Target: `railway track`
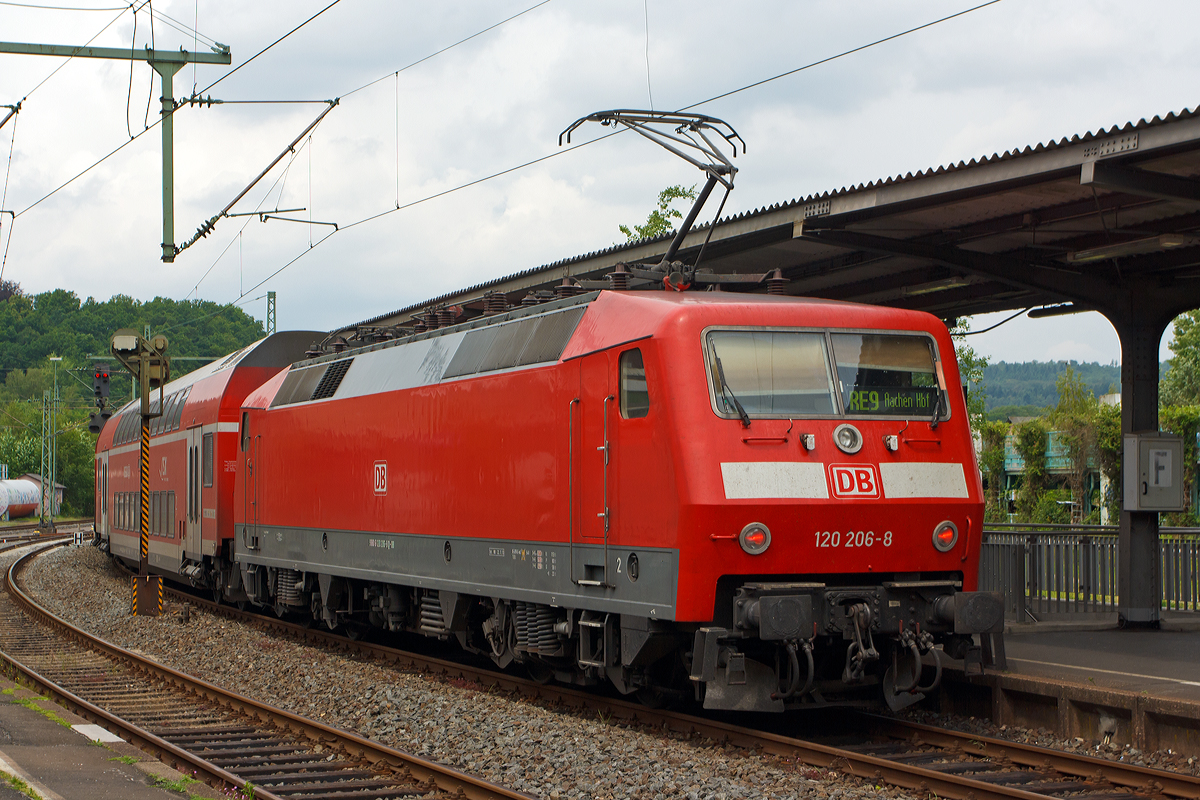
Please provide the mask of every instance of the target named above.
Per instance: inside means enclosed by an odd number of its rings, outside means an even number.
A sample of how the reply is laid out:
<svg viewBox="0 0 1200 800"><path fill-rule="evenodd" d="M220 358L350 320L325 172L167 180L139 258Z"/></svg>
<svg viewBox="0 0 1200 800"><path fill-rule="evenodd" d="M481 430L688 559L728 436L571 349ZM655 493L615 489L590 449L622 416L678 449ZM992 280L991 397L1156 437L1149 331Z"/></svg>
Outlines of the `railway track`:
<svg viewBox="0 0 1200 800"><path fill-rule="evenodd" d="M180 771L192 773L212 786L243 791L259 800L357 798L429 798L433 800L528 798L527 796L216 687L96 638L45 610L20 588L20 571L45 547L17 559L5 575L5 593L0 594L0 659L24 676L24 682L66 704L79 715L104 726Z"/></svg>
<svg viewBox="0 0 1200 800"><path fill-rule="evenodd" d="M92 524L92 518L81 518L79 519L61 519L56 521L54 533L43 534L38 522L0 526L0 545L8 545L15 542L23 542L34 541L58 534L72 533L84 527Z"/></svg>
<svg viewBox="0 0 1200 800"><path fill-rule="evenodd" d="M459 678L566 707L592 710L606 718L684 734L696 735L876 782L883 782L920 793L967 800L1057 798L1088 800L1144 800L1148 798L1200 798L1200 778L1051 749L932 727L895 718L851 712L861 723L852 727L860 731L835 745L679 712L651 709L639 704L551 684L543 684L504 673L346 637L223 605L174 589L167 590L173 600L317 645L370 657L400 667L453 679Z"/></svg>

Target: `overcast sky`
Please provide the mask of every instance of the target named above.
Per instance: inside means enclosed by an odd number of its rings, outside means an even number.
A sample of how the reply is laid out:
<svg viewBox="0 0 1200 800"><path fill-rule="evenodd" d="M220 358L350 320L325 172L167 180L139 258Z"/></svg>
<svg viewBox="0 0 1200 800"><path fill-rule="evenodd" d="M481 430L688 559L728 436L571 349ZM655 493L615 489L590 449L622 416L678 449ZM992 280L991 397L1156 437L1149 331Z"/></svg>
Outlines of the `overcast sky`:
<svg viewBox="0 0 1200 800"><path fill-rule="evenodd" d="M75 58L43 83L63 59L0 54L0 105L22 101L21 113L0 130L0 172L5 178L0 235L5 275L32 293L60 287L103 300L116 293L245 303L246 311L263 319L267 289L278 293L278 328L334 328L486 280L609 246L623 238L616 226L643 221L663 186L701 183L700 172L636 136L615 137L408 208L396 208L557 152L557 134L581 115L613 107L683 107L968 8L973 2L708 2L665 0L554 0L407 70L403 67L533 6L537 0L441 3L344 0L236 72L230 72L328 4L328 0L155 1L152 8L200 31L196 39L138 13L135 46L203 51L212 39L231 47L233 67L185 67L174 79L177 99L199 90L224 101L342 100L319 126L232 210L304 209L282 215L338 225L331 226L242 217L225 220L172 264L161 264L161 136L156 127L53 196L41 199L158 119L160 84L147 64ZM1200 14L1194 0L1139 2L1006 0L947 22L700 107L734 126L748 143L725 214L1194 107L1200 78ZM325 107L319 103L186 108L175 115L175 238L179 244L241 192ZM1111 326L1096 313L1048 320L1015 320L971 342L994 360L1119 360L1119 344ZM55 4L108 9L89 11L41 10L0 2L0 38L13 42L84 44L111 22L92 44L128 48L134 39L134 14L110 0L55 0ZM606 131L594 125L573 137L586 142ZM976 330L1004 318L977 317Z"/></svg>

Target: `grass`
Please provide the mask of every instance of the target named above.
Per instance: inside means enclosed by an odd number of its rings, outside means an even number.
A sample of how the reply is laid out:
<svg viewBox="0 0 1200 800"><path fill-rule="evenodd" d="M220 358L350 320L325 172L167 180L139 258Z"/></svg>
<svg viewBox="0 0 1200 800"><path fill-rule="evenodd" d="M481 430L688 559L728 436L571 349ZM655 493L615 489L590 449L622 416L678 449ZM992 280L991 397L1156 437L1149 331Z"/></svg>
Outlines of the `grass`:
<svg viewBox="0 0 1200 800"><path fill-rule="evenodd" d="M165 789L169 791L184 793L188 792L187 787L199 781L186 775L175 780L171 780L161 776L154 778L154 786Z"/></svg>
<svg viewBox="0 0 1200 800"><path fill-rule="evenodd" d="M35 703L32 699L26 698L21 698L13 701L14 703L28 708L65 727L70 728L71 724L52 710L43 708ZM49 700L49 698L40 697L38 699Z"/></svg>
<svg viewBox="0 0 1200 800"><path fill-rule="evenodd" d="M114 761L118 761L125 764L130 765L138 763L138 759L131 756L126 755L122 756L113 757L107 760Z"/></svg>
<svg viewBox="0 0 1200 800"><path fill-rule="evenodd" d="M33 800L42 800L41 796L19 777L2 772L0 772L0 777L15 790L27 796Z"/></svg>

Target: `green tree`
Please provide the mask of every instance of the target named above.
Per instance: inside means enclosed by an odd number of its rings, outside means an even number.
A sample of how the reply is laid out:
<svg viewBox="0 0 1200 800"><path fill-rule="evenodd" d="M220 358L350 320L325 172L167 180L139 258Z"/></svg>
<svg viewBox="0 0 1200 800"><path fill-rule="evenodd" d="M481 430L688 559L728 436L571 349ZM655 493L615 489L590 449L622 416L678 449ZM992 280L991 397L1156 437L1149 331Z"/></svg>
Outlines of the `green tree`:
<svg viewBox="0 0 1200 800"><path fill-rule="evenodd" d="M1176 317L1174 321L1174 333L1168 345L1173 355L1169 362L1170 367L1160 382L1160 402L1169 405L1191 405L1200 404L1200 310L1193 310Z"/></svg>
<svg viewBox="0 0 1200 800"><path fill-rule="evenodd" d="M1121 409L1116 406L1099 406L1096 420L1097 434L1097 448L1101 472L1108 481L1108 494L1100 500L1107 507L1109 523L1114 523L1118 520L1122 504L1122 469L1123 441L1121 423Z"/></svg>
<svg viewBox="0 0 1200 800"><path fill-rule="evenodd" d="M670 204L675 200L682 199L695 200L697 196L695 186L686 189L680 185L673 185L663 190L658 195L657 208L651 211L644 225L634 225L632 229L625 225L620 225L619 229L630 242L662 236L674 229L672 219L682 219L684 215Z"/></svg>
<svg viewBox="0 0 1200 800"><path fill-rule="evenodd" d="M1046 480L1046 456L1048 429L1046 423L1039 418L1014 426L1014 446L1024 463L1022 484L1017 494L1016 505L1018 520L1022 522L1037 522L1037 508L1044 492Z"/></svg>
<svg viewBox="0 0 1200 800"><path fill-rule="evenodd" d="M1200 405L1172 405L1159 408L1160 430L1181 436L1184 450L1183 466L1184 498L1189 504L1196 478L1196 448L1197 434L1200 429ZM1172 512L1163 515L1163 523L1167 525L1191 526L1196 524L1196 509L1190 508L1183 512Z"/></svg>
<svg viewBox="0 0 1200 800"><path fill-rule="evenodd" d="M1073 368L1069 366L1059 376L1056 382L1059 398L1058 404L1050 415L1050 421L1066 451L1069 464L1067 479L1071 512L1069 521L1076 523L1083 522L1083 510L1085 506L1089 467L1095 464L1097 457L1097 426L1099 405L1092 391Z"/></svg>
<svg viewBox="0 0 1200 800"><path fill-rule="evenodd" d="M111 334L121 327L167 334L170 356L219 357L242 348L263 336L262 325L239 308L200 301L177 301L162 297L145 302L120 294L107 301L81 300L73 293L62 289L26 296L17 285L0 283L0 463L8 463L12 475L39 471L41 459L41 403L44 392L54 386L56 371L60 399L56 445L59 482L65 484L63 514L88 515L94 506L94 454L96 437L86 431L90 412L94 410L91 373L97 357L107 356ZM107 358L112 368L110 407L117 409L131 398L131 381ZM172 363L172 378L177 378L206 363L202 360L179 360ZM51 355L62 358L57 367L48 360Z"/></svg>
<svg viewBox="0 0 1200 800"><path fill-rule="evenodd" d="M985 520L989 522L1007 522L1006 504L1003 499L1003 491L1005 484L1005 444L1010 428L1007 422L990 421L984 423L980 431L982 446L979 460L981 469L988 485L985 497Z"/></svg>
<svg viewBox="0 0 1200 800"><path fill-rule="evenodd" d="M990 360L976 351L963 340L970 328L970 319L965 317L956 319L950 330L953 341L961 379L967 388L967 405L970 424L973 431L981 433L985 420L987 392L984 382L984 372Z"/></svg>

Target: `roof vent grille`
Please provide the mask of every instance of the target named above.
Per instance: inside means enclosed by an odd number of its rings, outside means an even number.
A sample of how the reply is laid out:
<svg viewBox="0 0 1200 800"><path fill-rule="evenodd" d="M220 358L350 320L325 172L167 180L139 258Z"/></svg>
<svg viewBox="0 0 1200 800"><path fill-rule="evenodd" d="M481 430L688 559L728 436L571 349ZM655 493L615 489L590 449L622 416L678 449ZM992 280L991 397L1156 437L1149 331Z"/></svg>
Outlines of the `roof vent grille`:
<svg viewBox="0 0 1200 800"><path fill-rule="evenodd" d="M331 363L312 395L311 400L317 400L332 397L336 391L354 359L352 358Z"/></svg>

